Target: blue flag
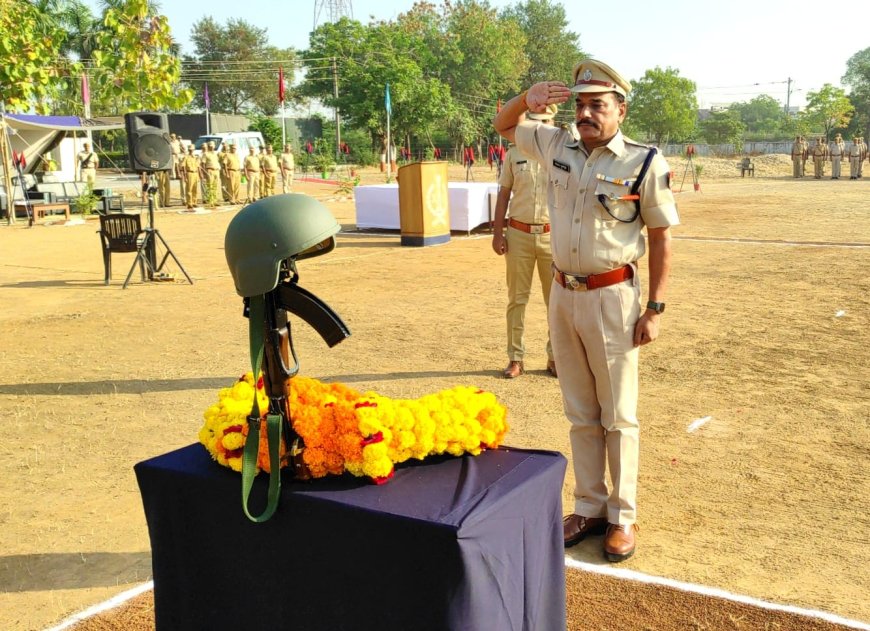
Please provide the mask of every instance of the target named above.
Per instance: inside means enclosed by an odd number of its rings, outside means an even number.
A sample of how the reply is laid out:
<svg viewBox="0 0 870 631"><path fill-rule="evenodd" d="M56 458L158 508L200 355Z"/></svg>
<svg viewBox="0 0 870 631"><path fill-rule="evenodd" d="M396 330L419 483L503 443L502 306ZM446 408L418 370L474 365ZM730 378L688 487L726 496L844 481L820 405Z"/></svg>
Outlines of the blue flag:
<svg viewBox="0 0 870 631"><path fill-rule="evenodd" d="M205 107L207 110L210 109L210 101L207 82L204 85L204 91L203 95L204 99Z"/></svg>
<svg viewBox="0 0 870 631"><path fill-rule="evenodd" d="M386 84L385 99L385 106L387 113L391 115L391 103L390 88L389 83Z"/></svg>

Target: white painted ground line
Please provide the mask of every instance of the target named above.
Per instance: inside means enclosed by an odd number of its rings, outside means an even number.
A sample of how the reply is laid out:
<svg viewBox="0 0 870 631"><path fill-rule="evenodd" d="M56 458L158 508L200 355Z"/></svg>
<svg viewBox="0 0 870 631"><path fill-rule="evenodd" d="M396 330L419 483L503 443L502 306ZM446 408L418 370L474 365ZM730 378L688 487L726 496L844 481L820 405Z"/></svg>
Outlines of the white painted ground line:
<svg viewBox="0 0 870 631"><path fill-rule="evenodd" d="M865 631L870 631L870 624L848 619L825 612L766 602L747 596L731 593L721 589L702 586L644 574L636 571L604 566L578 561L566 556L565 561L566 567L626 580L669 587L683 591L745 604L765 609L795 614L826 621L848 627ZM66 619L57 625L44 631L63 631L89 618L119 606L141 594L153 589L154 584L152 580L119 594L104 602L91 607Z"/></svg>
<svg viewBox="0 0 870 631"><path fill-rule="evenodd" d="M152 580L120 593L106 601L102 603L97 604L67 618L58 624L45 631L62 631L71 627L87 619L120 606L126 602L148 591L153 590L154 584Z"/></svg>
<svg viewBox="0 0 870 631"><path fill-rule="evenodd" d="M768 602L743 595L731 593L721 589L708 587L645 574L636 571L578 561L566 556L565 562L566 567L608 576L615 578L668 587L705 596L727 600L769 610L790 613L812 618L824 620L831 623L866 631L870 631L870 624L845 618L826 612L807 609L789 605L782 605Z"/></svg>

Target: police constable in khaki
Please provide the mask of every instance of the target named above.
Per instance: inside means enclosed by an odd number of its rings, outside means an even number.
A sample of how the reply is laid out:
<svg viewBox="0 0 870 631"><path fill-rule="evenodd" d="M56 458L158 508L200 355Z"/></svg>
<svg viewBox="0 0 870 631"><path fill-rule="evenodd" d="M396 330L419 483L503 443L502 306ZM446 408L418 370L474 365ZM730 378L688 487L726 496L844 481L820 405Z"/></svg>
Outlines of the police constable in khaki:
<svg viewBox="0 0 870 631"><path fill-rule="evenodd" d="M91 145L86 142L83 146L83 150L77 154L77 163L79 167L80 178L79 181L84 181L91 190L95 185L96 170L99 165L99 160L97 154L91 150Z"/></svg>
<svg viewBox="0 0 870 631"><path fill-rule="evenodd" d="M245 175L247 182L247 189L246 203L251 203L259 199L260 165L260 161L258 157L255 153L255 149L252 145L249 149L249 154L244 160L243 166Z"/></svg>
<svg viewBox="0 0 870 631"><path fill-rule="evenodd" d="M181 169L184 175L185 189L185 202L187 209L192 210L197 205L199 185L200 162L194 153L195 147L192 143L188 147L188 155L182 160Z"/></svg>
<svg viewBox="0 0 870 631"><path fill-rule="evenodd" d="M829 145L828 150L832 167L832 172L831 179L839 179L841 174L841 167L842 159L845 153L845 143L840 133L838 133L833 141Z"/></svg>
<svg viewBox="0 0 870 631"><path fill-rule="evenodd" d="M289 143L284 145L284 150L280 157L280 167L282 178L282 192L285 194L291 192L293 180L295 172L295 162L291 146Z"/></svg>
<svg viewBox="0 0 870 631"><path fill-rule="evenodd" d="M204 147L201 157L201 166L205 174L206 202L210 207L216 207L217 200L221 198L220 181L220 162L216 152L214 143L210 141Z"/></svg>
<svg viewBox="0 0 870 631"><path fill-rule="evenodd" d="M572 89L557 81L540 82L506 103L494 119L495 130L541 164L547 176L554 275L549 307L549 327L566 415L571 423L570 436L575 483L573 512L563 522L564 545L572 546L591 534L605 533L604 554L609 561L622 561L634 553L636 545L636 502L639 450L637 409L639 348L657 338L671 262L670 227L679 221L669 182L669 166L656 150L623 137L619 127L627 112L626 98L632 86L614 70L598 60L586 59L575 67ZM532 121L518 122L525 111L541 112L549 104L566 102L574 92L579 142L569 132ZM646 252L643 230L646 226L649 245L647 300L642 308L637 262ZM609 466L612 491L608 491L604 472Z"/></svg>
<svg viewBox="0 0 870 631"><path fill-rule="evenodd" d="M240 170L241 166L239 157L237 153L235 144L231 144L224 165L227 172L229 191L229 200L231 204L239 204L240 184Z"/></svg>
<svg viewBox="0 0 870 631"><path fill-rule="evenodd" d="M825 173L825 166L828 156L828 148L826 144L824 144L822 137L817 137L816 142L812 149L811 154L813 158L814 168L814 179L821 179Z"/></svg>
<svg viewBox="0 0 870 631"><path fill-rule="evenodd" d="M796 136L791 149L791 154L793 165L793 178L802 178L804 175L804 164L805 164L807 148L802 136Z"/></svg>
<svg viewBox="0 0 870 631"><path fill-rule="evenodd" d="M506 313L508 366L503 370L504 378L515 378L524 373L524 346L525 312L530 296L534 273L536 266L543 292L544 303L548 306L552 276L552 256L550 246L550 224L546 197L547 187L546 173L537 162L520 153L516 147L511 147L507 152L498 182L499 186L495 211L492 246L496 254L505 256L508 293L508 304ZM528 118L551 126L558 108L551 104L543 113L528 113ZM548 358L547 371L556 377L556 366L549 337L546 349Z"/></svg>
<svg viewBox="0 0 870 631"><path fill-rule="evenodd" d="M261 159L261 165L264 181L262 188L264 198L275 194L275 186L279 169L278 164L278 157L274 155L272 145L267 145L266 149L266 153Z"/></svg>

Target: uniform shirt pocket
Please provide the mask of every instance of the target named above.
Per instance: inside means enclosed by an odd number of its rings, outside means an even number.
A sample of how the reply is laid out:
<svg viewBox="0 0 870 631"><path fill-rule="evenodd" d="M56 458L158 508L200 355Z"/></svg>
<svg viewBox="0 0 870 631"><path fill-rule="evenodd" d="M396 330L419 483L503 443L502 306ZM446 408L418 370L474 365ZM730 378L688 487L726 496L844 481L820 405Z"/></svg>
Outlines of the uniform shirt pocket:
<svg viewBox="0 0 870 631"><path fill-rule="evenodd" d="M556 209L562 209L568 206L568 190L570 177L570 173L565 171L554 169L549 170L549 197L548 202L550 206Z"/></svg>
<svg viewBox="0 0 870 631"><path fill-rule="evenodd" d="M621 222L630 222L636 219L637 208L634 200L620 199L631 194L631 188L599 180L595 190L596 203L596 220L607 226L611 226Z"/></svg>

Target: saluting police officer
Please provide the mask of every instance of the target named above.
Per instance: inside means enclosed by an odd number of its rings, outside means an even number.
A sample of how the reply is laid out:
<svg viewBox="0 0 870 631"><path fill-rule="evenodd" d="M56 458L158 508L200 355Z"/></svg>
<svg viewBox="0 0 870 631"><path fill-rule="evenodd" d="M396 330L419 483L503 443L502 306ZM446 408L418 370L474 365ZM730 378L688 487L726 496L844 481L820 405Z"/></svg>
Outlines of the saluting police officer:
<svg viewBox="0 0 870 631"><path fill-rule="evenodd" d="M542 170L538 162L524 155L514 146L508 150L498 181L499 186L494 214L492 247L496 254L505 256L508 293L508 304L506 313L508 366L502 371L505 378L515 378L524 373L524 328L526 307L529 299L536 266L542 289L544 304L548 305L552 280L549 213L546 199L547 185L546 170ZM558 108L551 104L544 113L528 113L528 118L552 126ZM546 350L548 358L547 369L551 375L558 376L549 335Z"/></svg>
<svg viewBox="0 0 870 631"><path fill-rule="evenodd" d="M547 169L554 275L549 307L549 327L566 414L571 424L570 435L575 483L575 505L563 523L564 545L573 546L590 534L605 532L604 551L606 559L618 562L633 555L636 545L636 502L639 443L637 411L639 347L657 339L671 259L670 227L679 221L669 181L669 166L656 150L623 137L619 127L626 114L630 83L604 62L586 58L574 68L572 89L557 81L539 82L507 103L495 117L494 129ZM532 121L518 123L524 111L542 112L548 104L565 102L574 93L579 142L569 132ZM644 225L647 230L650 251L648 301L642 310L637 262L645 253ZM609 464L612 491L608 492L604 474Z"/></svg>

